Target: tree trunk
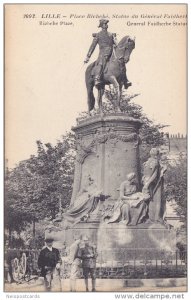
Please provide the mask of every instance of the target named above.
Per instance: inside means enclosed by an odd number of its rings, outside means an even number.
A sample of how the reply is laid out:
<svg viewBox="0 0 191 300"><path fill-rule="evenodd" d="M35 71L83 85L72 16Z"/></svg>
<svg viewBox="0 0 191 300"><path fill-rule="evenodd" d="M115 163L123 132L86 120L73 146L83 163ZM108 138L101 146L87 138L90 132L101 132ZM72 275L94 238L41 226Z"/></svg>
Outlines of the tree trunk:
<svg viewBox="0 0 191 300"><path fill-rule="evenodd" d="M33 222L33 238L35 238L36 230L35 226L36 224L34 219Z"/></svg>
<svg viewBox="0 0 191 300"><path fill-rule="evenodd" d="M8 236L9 244L9 248L11 246L12 238L12 232L11 228L8 228Z"/></svg>

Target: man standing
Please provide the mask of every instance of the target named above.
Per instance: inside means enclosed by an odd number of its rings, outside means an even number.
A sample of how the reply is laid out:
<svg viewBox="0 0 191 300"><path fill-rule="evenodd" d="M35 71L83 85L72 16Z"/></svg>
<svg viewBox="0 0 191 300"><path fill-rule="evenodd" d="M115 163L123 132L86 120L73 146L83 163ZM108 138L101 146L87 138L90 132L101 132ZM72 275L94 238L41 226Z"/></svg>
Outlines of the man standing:
<svg viewBox="0 0 191 300"><path fill-rule="evenodd" d="M45 286L46 291L51 291L52 284L52 280L54 279L58 279L57 283L60 285L58 288L60 291L61 287L60 280L60 269L62 262L60 254L58 249L52 247L53 243L53 238L47 238L45 239L46 245L41 251L38 260L38 265L41 270L41 274L44 278Z"/></svg>
<svg viewBox="0 0 191 300"><path fill-rule="evenodd" d="M13 277L12 262L13 259L17 257L17 253L16 252L18 251L9 251L9 242L8 239L5 243L5 256L4 254L5 262L5 274L4 272L5 280L9 282L9 283L13 283L15 281Z"/></svg>
<svg viewBox="0 0 191 300"><path fill-rule="evenodd" d="M113 33L109 33L107 30L108 26L107 24L110 20L103 19L99 20L100 24L99 24L98 28L101 27L102 29L100 32L92 34L93 38L93 41L91 45L86 58L84 62L87 63L95 49L97 44L99 45L99 50L100 50L96 68L95 69L95 86L98 87L101 83L101 75L103 74L106 64L109 60L112 54L113 48L113 47L117 45L116 36L117 35Z"/></svg>
<svg viewBox="0 0 191 300"><path fill-rule="evenodd" d="M81 260L78 256L79 246L81 242L81 236L79 237L75 237L75 241L73 243L70 247L69 251L69 256L68 263L71 264L70 277L70 291L72 292L76 292L76 279L80 277L80 274Z"/></svg>
<svg viewBox="0 0 191 300"><path fill-rule="evenodd" d="M96 283L96 261L97 255L96 248L95 246L90 244L89 242L89 238L86 236L85 235L82 239L82 240L84 243L84 247L80 247L78 253L78 257L82 259L82 265L83 273L85 281L86 291L89 291L88 286L88 275L90 274L92 281L92 292L94 292L96 291L95 287Z"/></svg>

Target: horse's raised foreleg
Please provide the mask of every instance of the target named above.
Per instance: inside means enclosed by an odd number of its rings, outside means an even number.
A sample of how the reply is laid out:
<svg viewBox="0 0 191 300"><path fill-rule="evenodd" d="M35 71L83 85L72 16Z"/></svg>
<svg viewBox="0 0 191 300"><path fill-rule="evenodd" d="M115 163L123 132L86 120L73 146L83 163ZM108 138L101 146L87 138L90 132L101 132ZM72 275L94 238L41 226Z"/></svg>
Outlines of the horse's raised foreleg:
<svg viewBox="0 0 191 300"><path fill-rule="evenodd" d="M110 82L112 83L117 94L117 101L115 103L115 108L114 106L115 111L119 112L121 111L120 108L120 96L121 98L120 86L116 78L117 77L111 76L110 78Z"/></svg>

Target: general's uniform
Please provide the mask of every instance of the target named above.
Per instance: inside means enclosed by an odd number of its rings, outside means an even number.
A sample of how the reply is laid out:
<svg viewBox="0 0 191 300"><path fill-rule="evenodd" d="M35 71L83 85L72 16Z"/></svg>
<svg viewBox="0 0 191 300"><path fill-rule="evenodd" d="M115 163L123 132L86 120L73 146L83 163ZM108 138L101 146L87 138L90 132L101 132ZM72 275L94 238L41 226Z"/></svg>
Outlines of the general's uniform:
<svg viewBox="0 0 191 300"><path fill-rule="evenodd" d="M90 58L97 44L99 45L99 50L100 50L98 58L96 64L97 64L96 73L96 77L99 78L100 78L101 74L110 58L112 54L114 44L115 45L117 45L116 38L116 34L107 32L108 31L100 31L100 32L92 34L93 38L93 41L89 49L87 56L88 57Z"/></svg>
<svg viewBox="0 0 191 300"><path fill-rule="evenodd" d="M92 43L87 54L87 58L85 59L85 63L88 62L97 44L99 45L99 55L94 68L91 75L94 76L94 83L96 87L99 87L101 83L101 77L104 72L106 65L110 58L112 54L114 47L117 47L116 33L111 33L107 31L107 27L104 28L103 26L109 22L109 20L103 19L99 20L99 24L100 23L98 27L102 27L103 31L101 31L97 33L92 33L93 39ZM118 59L118 62L120 66L122 74L122 79L125 89L127 89L131 84L128 80L126 74L126 70L125 63L123 57L122 57Z"/></svg>
<svg viewBox="0 0 191 300"><path fill-rule="evenodd" d="M115 45L117 45L116 40L116 34L107 32L108 31L100 31L100 32L92 34L93 38L94 38L87 55L90 58L97 44L99 45L99 49L100 51L99 56L97 62L100 64L102 64L105 59L108 60L112 53L114 44Z"/></svg>

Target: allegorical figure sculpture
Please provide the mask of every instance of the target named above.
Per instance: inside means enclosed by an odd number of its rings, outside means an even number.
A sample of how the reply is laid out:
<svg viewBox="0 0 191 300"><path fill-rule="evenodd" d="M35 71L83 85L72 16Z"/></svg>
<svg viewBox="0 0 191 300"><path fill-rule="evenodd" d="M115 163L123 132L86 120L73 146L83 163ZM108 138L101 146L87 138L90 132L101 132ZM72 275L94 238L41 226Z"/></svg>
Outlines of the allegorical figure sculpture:
<svg viewBox="0 0 191 300"><path fill-rule="evenodd" d="M70 207L69 208L66 213L62 214L65 219L73 224L73 226L79 222L88 219L91 213L96 209L99 202L104 196L103 197L102 191L98 190L97 186L94 181L90 176L87 176L87 181L84 186L82 190L80 190L76 198L74 205Z"/></svg>
<svg viewBox="0 0 191 300"><path fill-rule="evenodd" d="M159 151L155 148L152 148L150 152L150 158L144 163L143 170L143 176L142 180L143 184L143 192L145 193L149 193L150 197L149 205L148 210L148 215L149 219L151 222L155 222L164 223L164 212L165 214L166 203L164 197L164 178L163 176L167 168L166 166L161 164L160 161L160 155Z"/></svg>
<svg viewBox="0 0 191 300"><path fill-rule="evenodd" d="M127 180L121 183L120 188L120 196L114 207L113 214L109 220L107 220L107 223L111 223L120 222L125 224L126 225L136 225L143 222L146 219L148 207L146 201L149 197L148 193L145 193L137 192L136 180L136 176L135 173L129 173L127 176Z"/></svg>
<svg viewBox="0 0 191 300"><path fill-rule="evenodd" d="M155 148L152 148L150 152L150 158L144 163L143 168L143 174L142 181L143 185L142 192L137 192L136 182L136 178L135 173L131 173L127 175L127 180L123 182L120 187L120 196L114 207L112 216L108 218L107 214L106 217L107 223L116 223L121 222L127 225L136 225L142 223L159 223L164 224L164 216L166 205L164 194L164 174L167 168L166 166L161 163L159 151Z"/></svg>
<svg viewBox="0 0 191 300"><path fill-rule="evenodd" d="M99 45L99 55L97 60L88 66L86 73L86 84L88 96L88 109L89 113L94 107L95 103L95 98L93 92L93 88L95 84L98 90L98 104L100 111L102 108L102 98L104 91L105 85L112 84L115 89L117 94L117 98L116 102L114 106L116 110L120 111L120 105L119 105L121 94L123 84L126 89L132 84L128 80L126 74L126 69L125 64L129 61L130 55L132 51L135 47L135 40L130 38L129 36L125 36L117 45L116 38L116 34L107 32L109 20L101 19L99 25L103 29L99 32L93 34L93 41L91 45L86 58L84 62L87 63L97 45Z"/></svg>

